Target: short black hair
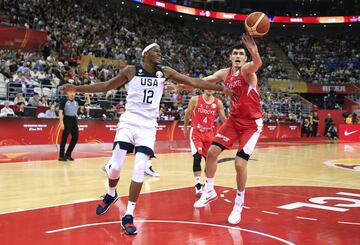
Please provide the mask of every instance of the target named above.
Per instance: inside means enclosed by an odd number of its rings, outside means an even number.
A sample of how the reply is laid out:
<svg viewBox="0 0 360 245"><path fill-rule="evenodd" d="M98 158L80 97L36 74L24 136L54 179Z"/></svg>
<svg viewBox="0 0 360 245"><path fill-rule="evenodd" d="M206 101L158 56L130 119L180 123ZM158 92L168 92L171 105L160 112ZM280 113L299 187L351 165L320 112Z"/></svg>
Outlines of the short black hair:
<svg viewBox="0 0 360 245"><path fill-rule="evenodd" d="M234 49L244 49L246 54L246 50L245 47L241 44L235 44L237 45L232 45L234 46L230 47L229 51L229 55L231 55Z"/></svg>

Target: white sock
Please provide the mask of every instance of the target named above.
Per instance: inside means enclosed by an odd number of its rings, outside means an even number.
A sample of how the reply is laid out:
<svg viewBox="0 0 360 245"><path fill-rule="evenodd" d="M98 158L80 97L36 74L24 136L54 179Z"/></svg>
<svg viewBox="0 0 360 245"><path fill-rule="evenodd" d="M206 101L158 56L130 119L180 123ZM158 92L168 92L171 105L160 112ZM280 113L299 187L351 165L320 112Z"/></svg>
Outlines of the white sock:
<svg viewBox="0 0 360 245"><path fill-rule="evenodd" d="M146 163L146 169L149 169L152 165L151 161L149 159Z"/></svg>
<svg viewBox="0 0 360 245"><path fill-rule="evenodd" d="M205 182L204 191L207 192L214 190L214 178L206 178Z"/></svg>
<svg viewBox="0 0 360 245"><path fill-rule="evenodd" d="M113 197L115 196L116 191L116 187L108 187L108 189L107 194L108 194Z"/></svg>
<svg viewBox="0 0 360 245"><path fill-rule="evenodd" d="M201 183L201 177L200 176L196 176L195 179L195 185L198 185L196 184Z"/></svg>
<svg viewBox="0 0 360 245"><path fill-rule="evenodd" d="M133 217L135 206L136 206L136 202L134 202L128 201L127 209L125 215L132 215Z"/></svg>
<svg viewBox="0 0 360 245"><path fill-rule="evenodd" d="M245 191L241 191L237 190L235 201L235 205L240 206L242 206L244 203L244 199Z"/></svg>

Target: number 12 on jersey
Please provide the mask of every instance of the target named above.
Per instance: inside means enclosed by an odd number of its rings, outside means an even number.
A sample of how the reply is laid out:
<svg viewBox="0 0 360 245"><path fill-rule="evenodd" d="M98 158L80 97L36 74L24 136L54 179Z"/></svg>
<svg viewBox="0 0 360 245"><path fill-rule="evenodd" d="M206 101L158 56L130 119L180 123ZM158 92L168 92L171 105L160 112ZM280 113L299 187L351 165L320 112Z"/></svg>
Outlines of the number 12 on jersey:
<svg viewBox="0 0 360 245"><path fill-rule="evenodd" d="M152 103L152 99L154 95L154 91L152 90L144 90L143 103L151 104Z"/></svg>

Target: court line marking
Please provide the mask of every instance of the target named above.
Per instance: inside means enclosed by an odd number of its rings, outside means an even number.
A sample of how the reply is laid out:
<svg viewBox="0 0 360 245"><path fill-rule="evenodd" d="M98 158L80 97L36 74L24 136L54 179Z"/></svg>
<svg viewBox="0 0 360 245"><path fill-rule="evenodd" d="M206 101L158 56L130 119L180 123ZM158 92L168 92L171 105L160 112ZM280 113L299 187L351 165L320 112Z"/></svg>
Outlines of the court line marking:
<svg viewBox="0 0 360 245"><path fill-rule="evenodd" d="M337 223L343 224L347 224L356 225L360 225L360 223L352 222L351 222L337 221L339 222Z"/></svg>
<svg viewBox="0 0 360 245"><path fill-rule="evenodd" d="M251 233L270 238L284 243L290 245L295 245L295 244L291 242L281 238L265 233L253 230L237 227L222 225L209 223L205 223L188 221L165 220L138 220L134 222L137 223L171 223L180 224L199 225L208 226L222 228L237 230ZM72 230L80 228L95 226L111 224L120 224L120 221L114 221L110 222L106 222L87 224L75 226L68 227L55 230L46 231L45 234L50 234L65 231Z"/></svg>
<svg viewBox="0 0 360 245"><path fill-rule="evenodd" d="M281 184L277 185L275 184L272 184L268 185L255 185L245 187L247 188L266 187L288 187L286 186L293 187L318 187L329 188L346 189L357 191L360 191L360 189L350 188L346 187L328 186L309 185L291 184L285 184L287 185ZM227 186L223 185L215 184L215 187L219 187L228 188L236 190L238 189L230 186Z"/></svg>
<svg viewBox="0 0 360 245"><path fill-rule="evenodd" d="M273 212L263 210L260 212L264 213L276 215L279 215L279 213Z"/></svg>
<svg viewBox="0 0 360 245"><path fill-rule="evenodd" d="M89 201L88 199L82 199L78 200L72 201L66 203L56 204L47 206L43 206L39 207L26 209L18 208L18 210L7 212L0 212L0 216L2 215L20 212L36 210L41 209L56 207L69 205L82 203L86 202L90 202ZM147 194L165 191L175 190L189 188L191 187L187 186L185 187L169 188L161 190L152 191L140 193L143 194ZM129 196L127 195L120 195L119 198ZM93 201L100 200L102 200L99 198L95 198L97 199L93 199Z"/></svg>
<svg viewBox="0 0 360 245"><path fill-rule="evenodd" d="M296 216L296 218L300 219L309 220L316 221L319 219L305 217L300 216Z"/></svg>
<svg viewBox="0 0 360 245"><path fill-rule="evenodd" d="M62 206L81 203L85 202L87 201L78 202L74 201L70 201L70 202L51 205L47 206L44 206L33 208L26 209L18 208L22 210L17 210L5 212L0 212L0 215L2 215L20 212L29 211L47 208ZM288 184L290 185L257 185L249 186L246 188L266 187L284 187L288 186L309 187L319 187L330 188L347 189L352 190L359 191L359 189L348 188L346 187L326 186L306 185L292 185ZM191 186L186 186L184 187L170 188L159 190L146 192L140 193L143 194L150 194L148 193L167 191L180 189L191 188L193 187ZM235 188L223 185L214 185L217 187L228 188L237 190L236 189L238 188ZM118 197L125 197L129 195L127 195L122 195ZM250 209L250 207L243 206L245 207L243 208ZM99 199L93 199L96 200L101 200Z"/></svg>
<svg viewBox="0 0 360 245"><path fill-rule="evenodd" d="M225 199L223 200L229 203L231 203L233 202L227 199Z"/></svg>
<svg viewBox="0 0 360 245"><path fill-rule="evenodd" d="M343 160L358 160L358 158L344 158L342 159L330 159L323 161L323 165L324 164L329 167L339 169L351 171L355 172L359 172L359 170L351 169L337 166L334 164L338 162L336 161ZM350 165L359 165L357 164L347 164Z"/></svg>

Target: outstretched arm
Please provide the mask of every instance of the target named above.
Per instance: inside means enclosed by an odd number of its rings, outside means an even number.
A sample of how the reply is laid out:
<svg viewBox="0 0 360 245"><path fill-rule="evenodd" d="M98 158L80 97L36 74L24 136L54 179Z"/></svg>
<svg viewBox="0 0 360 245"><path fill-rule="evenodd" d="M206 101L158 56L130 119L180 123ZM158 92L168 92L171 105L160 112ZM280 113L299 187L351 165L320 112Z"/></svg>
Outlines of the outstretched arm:
<svg viewBox="0 0 360 245"><path fill-rule="evenodd" d="M214 83L220 82L221 81L225 81L227 75L229 71L229 68L225 68L225 69L218 70L218 71L211 75L204 78L203 79L203 80L208 81Z"/></svg>
<svg viewBox="0 0 360 245"><path fill-rule="evenodd" d="M225 94L229 96L233 95L234 93L231 89L200 79L196 78L192 78L185 75L179 73L173 69L169 67L165 67L164 70L165 75L167 79L171 79L183 84L189 85L193 87L217 91L221 91Z"/></svg>
<svg viewBox="0 0 360 245"><path fill-rule="evenodd" d="M66 84L61 87L60 89L65 92L83 92L92 93L105 92L114 89L123 85L128 81L130 81L135 74L135 67L133 66L127 66L122 70L121 70L119 74L115 77L106 82L102 82L90 85L75 86L70 84Z"/></svg>

